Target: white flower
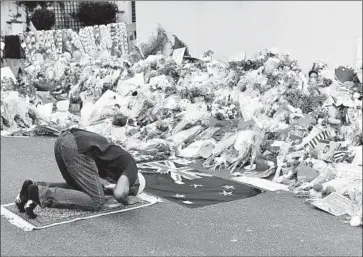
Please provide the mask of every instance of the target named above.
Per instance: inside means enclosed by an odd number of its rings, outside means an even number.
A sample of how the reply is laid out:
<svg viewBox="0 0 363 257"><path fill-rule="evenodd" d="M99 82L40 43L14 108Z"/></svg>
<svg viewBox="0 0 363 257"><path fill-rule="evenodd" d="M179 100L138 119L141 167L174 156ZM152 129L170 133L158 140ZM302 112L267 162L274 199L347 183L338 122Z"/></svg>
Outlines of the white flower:
<svg viewBox="0 0 363 257"><path fill-rule="evenodd" d="M333 80L335 79L335 73L334 75L333 71L326 69L322 69L324 70L320 70L320 76L323 78Z"/></svg>
<svg viewBox="0 0 363 257"><path fill-rule="evenodd" d="M319 69L324 69L328 67L328 63L325 59L321 59L317 61L316 64L316 68Z"/></svg>
<svg viewBox="0 0 363 257"><path fill-rule="evenodd" d="M272 48L270 48L269 51L271 54L276 55L277 55L279 51L278 48L274 47Z"/></svg>
<svg viewBox="0 0 363 257"><path fill-rule="evenodd" d="M290 57L290 53L287 51L283 51L281 55L285 57L286 58Z"/></svg>

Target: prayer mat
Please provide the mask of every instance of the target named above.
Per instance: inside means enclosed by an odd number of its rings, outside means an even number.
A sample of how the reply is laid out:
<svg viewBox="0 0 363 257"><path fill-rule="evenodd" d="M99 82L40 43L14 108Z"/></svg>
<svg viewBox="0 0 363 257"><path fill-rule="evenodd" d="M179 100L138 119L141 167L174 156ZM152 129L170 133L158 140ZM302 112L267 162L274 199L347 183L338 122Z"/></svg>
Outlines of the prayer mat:
<svg viewBox="0 0 363 257"><path fill-rule="evenodd" d="M20 213L17 207L14 203L6 204L1 206L1 215L7 218L10 223L26 231L38 230L72 222L80 220L83 220L112 214L129 211L149 206L161 201L156 197L143 193L138 196L136 201L132 204L125 206L117 202L112 197L108 197L104 208L99 211L85 211L73 209L66 209L46 208L42 209L38 205L34 211L38 216L34 219L29 219L25 213Z"/></svg>
<svg viewBox="0 0 363 257"><path fill-rule="evenodd" d="M152 194L179 204L189 208L194 208L207 206L220 203L243 199L254 196L262 192L261 190L252 186L243 184L201 172L197 170L179 162L168 160L138 164L139 171L143 174L146 180L146 186L145 191Z"/></svg>

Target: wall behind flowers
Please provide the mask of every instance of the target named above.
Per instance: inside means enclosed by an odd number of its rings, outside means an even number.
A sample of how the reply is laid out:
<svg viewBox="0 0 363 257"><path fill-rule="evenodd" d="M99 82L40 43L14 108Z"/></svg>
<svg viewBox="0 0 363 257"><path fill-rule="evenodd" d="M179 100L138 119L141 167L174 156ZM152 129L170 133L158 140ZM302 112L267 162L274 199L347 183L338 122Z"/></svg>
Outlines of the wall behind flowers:
<svg viewBox="0 0 363 257"><path fill-rule="evenodd" d="M225 60L237 53L243 51L251 55L259 48L265 48L276 47L283 51L287 51L298 60L305 72L311 67L313 62L321 58L326 59L332 68L337 64L347 64L355 67L357 52L357 39L362 36L362 1L313 1L287 2L249 1L174 1L170 2L158 1L136 1L137 17L137 30L138 40L145 41L155 29L158 23L169 32L175 34L188 44L192 55L198 57L205 51L209 49L213 50L217 58Z"/></svg>

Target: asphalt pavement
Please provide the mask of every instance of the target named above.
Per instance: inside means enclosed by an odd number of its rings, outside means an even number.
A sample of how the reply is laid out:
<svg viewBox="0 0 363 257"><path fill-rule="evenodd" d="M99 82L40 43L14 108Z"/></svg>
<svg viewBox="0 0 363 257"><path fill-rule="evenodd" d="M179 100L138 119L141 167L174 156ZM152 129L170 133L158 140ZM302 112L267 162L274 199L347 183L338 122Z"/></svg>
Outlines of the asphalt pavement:
<svg viewBox="0 0 363 257"><path fill-rule="evenodd" d="M356 228L342 222L342 218L336 217L312 208L301 199L295 198L288 192L272 193L262 193L256 197L194 209L190 209L167 201L142 209L75 222L37 231L25 232L9 223L5 218L1 217L1 256L108 256L112 255L127 256L233 256L362 256L362 227ZM59 172L54 158L53 149L54 140L47 138L5 138L1 137L1 204L12 202L19 191L23 181L27 178L38 181L48 181L61 182L62 178Z"/></svg>

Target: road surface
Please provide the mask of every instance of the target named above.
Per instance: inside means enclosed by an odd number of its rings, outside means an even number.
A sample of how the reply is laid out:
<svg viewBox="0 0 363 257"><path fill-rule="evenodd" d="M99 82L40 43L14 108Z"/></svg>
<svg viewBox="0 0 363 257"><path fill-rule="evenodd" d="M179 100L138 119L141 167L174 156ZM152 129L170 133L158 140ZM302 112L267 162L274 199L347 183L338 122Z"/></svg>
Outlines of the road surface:
<svg viewBox="0 0 363 257"><path fill-rule="evenodd" d="M122 255L127 256L177 256L196 255L213 256L231 255L249 256L362 256L362 228L355 228L342 222L341 219L315 209L303 203L302 199L295 198L289 193L264 193L252 198L201 208L191 209L166 201L147 208L62 225L38 231L25 232L10 224L5 218L1 217L1 256L8 256L96 256ZM58 171L53 155L54 139L44 138L5 138L1 137L1 200L3 204L12 202L19 191L24 179L61 182L62 178Z"/></svg>

